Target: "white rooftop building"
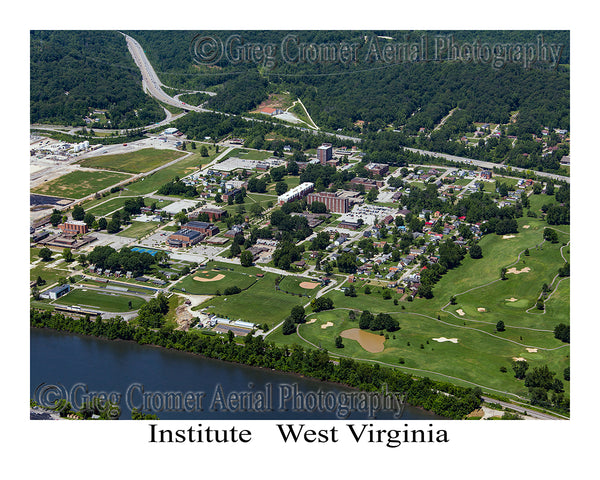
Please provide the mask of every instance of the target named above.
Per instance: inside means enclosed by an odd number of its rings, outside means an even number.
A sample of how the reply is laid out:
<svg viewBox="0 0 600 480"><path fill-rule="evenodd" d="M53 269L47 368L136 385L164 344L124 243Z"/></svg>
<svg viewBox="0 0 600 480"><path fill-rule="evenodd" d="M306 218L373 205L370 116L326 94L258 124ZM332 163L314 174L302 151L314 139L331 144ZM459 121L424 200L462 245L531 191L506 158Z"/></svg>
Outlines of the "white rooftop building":
<svg viewBox="0 0 600 480"><path fill-rule="evenodd" d="M278 197L278 203L279 205L302 198L307 195L314 190L314 183L310 182L305 182L288 191Z"/></svg>

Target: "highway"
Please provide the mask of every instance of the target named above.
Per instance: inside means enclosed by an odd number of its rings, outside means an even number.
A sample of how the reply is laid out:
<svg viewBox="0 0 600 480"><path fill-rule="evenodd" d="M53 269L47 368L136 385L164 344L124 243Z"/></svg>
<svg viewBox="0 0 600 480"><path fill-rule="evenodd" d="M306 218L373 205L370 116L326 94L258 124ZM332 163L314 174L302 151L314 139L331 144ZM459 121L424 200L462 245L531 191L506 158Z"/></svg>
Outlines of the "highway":
<svg viewBox="0 0 600 480"><path fill-rule="evenodd" d="M168 95L162 88L163 85L149 62L141 45L133 38L121 32L126 39L128 48L135 62L142 74L144 89L151 95L163 103L187 110L199 112L210 112L228 116L238 116L236 115L216 111L197 106L190 105L175 98ZM337 138L341 140L348 140L356 142L361 142L361 138L347 136L328 132L318 132L312 129L308 128L282 124L259 119L241 116L242 119L249 121L255 121L299 129L299 130L316 134L320 133Z"/></svg>
<svg viewBox="0 0 600 480"><path fill-rule="evenodd" d="M128 48L136 64L140 69L143 79L143 84L148 92L153 96L164 103L180 108L192 111L201 112L211 112L231 116L236 116L186 104L177 99L170 96L161 88L163 86L146 56L140 44L135 39L123 33L127 42ZM405 147L408 150L426 155L443 158L457 162L481 167L491 169L495 167L506 167L495 163L466 158L447 154ZM361 142L360 138L320 131L315 131L309 128L286 125L285 126L289 128L294 128L315 134L319 133L337 138L341 140L347 140L357 142ZM563 176L545 172L531 171L536 175L570 183L570 177ZM241 116L244 119L250 121L258 121L266 123L274 123L264 120ZM517 171L527 171L527 169L511 166L512 170Z"/></svg>
<svg viewBox="0 0 600 480"><path fill-rule="evenodd" d="M442 153L423 150L414 148L404 147L407 150L425 155L442 158L452 161L481 167L489 169L493 169L494 167L505 168L509 167L514 171L524 172L525 171L531 171L536 175L570 183L570 177L563 176L545 172L541 172L512 166L503 165L495 163L483 161Z"/></svg>

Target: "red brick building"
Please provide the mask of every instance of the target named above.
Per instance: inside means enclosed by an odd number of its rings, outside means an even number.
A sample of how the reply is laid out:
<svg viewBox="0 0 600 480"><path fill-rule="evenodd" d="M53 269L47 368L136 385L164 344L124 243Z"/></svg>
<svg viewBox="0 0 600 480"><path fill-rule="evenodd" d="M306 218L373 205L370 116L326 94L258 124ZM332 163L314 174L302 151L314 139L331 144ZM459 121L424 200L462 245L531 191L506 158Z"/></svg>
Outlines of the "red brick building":
<svg viewBox="0 0 600 480"><path fill-rule="evenodd" d="M195 221L191 221L184 225L185 229L199 232L207 236L213 236L219 233L219 228L211 223L205 222Z"/></svg>
<svg viewBox="0 0 600 480"><path fill-rule="evenodd" d="M349 182L352 184L358 186L358 185L362 185L364 186L366 191L368 191L375 187L379 188L379 187L383 186L384 182L380 180L373 180L360 177L355 177Z"/></svg>
<svg viewBox="0 0 600 480"><path fill-rule="evenodd" d="M88 232L88 228L87 224L82 221L71 220L57 226L65 234L75 235L80 234L84 234Z"/></svg>
<svg viewBox="0 0 600 480"><path fill-rule="evenodd" d="M389 165L385 164L374 163L370 163L364 168L368 171L374 174L383 176L387 174L389 170Z"/></svg>
<svg viewBox="0 0 600 480"><path fill-rule="evenodd" d="M350 202L348 197L342 197L336 193L321 192L319 193L312 193L308 195L306 199L308 204L311 205L312 203L317 201L325 204L327 209L335 213L346 213L350 211Z"/></svg>
<svg viewBox="0 0 600 480"><path fill-rule="evenodd" d="M332 144L328 143L323 144L317 148L317 157L321 165L324 165L332 158L333 150Z"/></svg>
<svg viewBox="0 0 600 480"><path fill-rule="evenodd" d="M203 209L198 213L205 213L208 215L210 223L217 220L220 220L226 211L223 209L216 207L208 207Z"/></svg>

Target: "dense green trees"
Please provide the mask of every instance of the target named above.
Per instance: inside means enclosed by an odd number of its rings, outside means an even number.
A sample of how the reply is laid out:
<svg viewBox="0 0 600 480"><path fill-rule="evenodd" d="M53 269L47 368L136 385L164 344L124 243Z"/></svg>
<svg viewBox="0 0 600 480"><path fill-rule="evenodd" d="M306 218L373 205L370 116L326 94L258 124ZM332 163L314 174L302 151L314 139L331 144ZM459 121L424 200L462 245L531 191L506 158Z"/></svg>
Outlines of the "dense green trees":
<svg viewBox="0 0 600 480"><path fill-rule="evenodd" d="M195 187L190 185L189 186L185 184L176 177L175 179L168 183L163 185L158 189L157 194L162 195L181 195L188 198L193 198L198 196L198 193Z"/></svg>
<svg viewBox="0 0 600 480"><path fill-rule="evenodd" d="M240 255L240 262L243 267L248 267L252 266L253 262L253 256L251 252L247 250L244 250Z"/></svg>
<svg viewBox="0 0 600 480"><path fill-rule="evenodd" d="M141 87L139 70L135 65L127 49L124 37L116 31L87 31L56 30L52 31L32 31L30 46L31 87L30 116L32 123L55 123L79 126L86 125L83 118L97 109L104 111L103 116L107 121L104 125L111 128L135 128L154 123L164 118L164 112L158 103L145 94ZM96 129L101 124L94 124Z"/></svg>
<svg viewBox="0 0 600 480"><path fill-rule="evenodd" d="M570 326L562 323L559 323L554 329L554 337L566 343L570 343Z"/></svg>
<svg viewBox="0 0 600 480"><path fill-rule="evenodd" d="M481 246L477 244L473 245L469 248L469 254L471 258L475 259L479 259L483 257Z"/></svg>
<svg viewBox="0 0 600 480"><path fill-rule="evenodd" d="M82 206L81 205L77 205L73 208L72 215L73 220L79 221L83 221L85 216L85 212Z"/></svg>
<svg viewBox="0 0 600 480"><path fill-rule="evenodd" d="M481 405L481 391L440 382L434 382L427 378L414 380L412 375L394 369L343 358L336 364L331 362L327 353L321 350L305 349L299 346L278 346L264 341L262 337L247 337L244 345L228 342L226 337L213 337L172 329L132 325L119 317L107 320L76 319L46 311L30 310L30 323L32 327L46 328L114 339L132 340L140 344L148 344L177 349L234 362L301 374L310 377L342 383L348 386L377 391L385 384L390 391L406 392L405 401L450 418L461 418ZM160 301L157 301L156 310L161 311Z"/></svg>
<svg viewBox="0 0 600 480"><path fill-rule="evenodd" d="M322 297L318 297L320 298L314 298L311 301L310 305L314 312L320 312L318 311L328 310L333 308L333 300L330 298Z"/></svg>
<svg viewBox="0 0 600 480"><path fill-rule="evenodd" d="M48 248L47 247L43 247L38 253L38 256L44 261L49 261L52 257L53 252Z"/></svg>
<svg viewBox="0 0 600 480"><path fill-rule="evenodd" d="M147 271L151 265L155 262L155 258L150 254L146 252L136 252L127 247L123 247L119 252L109 246L100 246L93 249L87 256L87 261L97 267L104 269L128 271L132 271L135 276L141 275Z"/></svg>
<svg viewBox="0 0 600 480"><path fill-rule="evenodd" d="M368 329L373 331L386 330L389 332L393 332L400 329L398 321L392 318L389 314L381 313L373 315L370 311L366 310L361 313L359 320L359 328L366 330Z"/></svg>

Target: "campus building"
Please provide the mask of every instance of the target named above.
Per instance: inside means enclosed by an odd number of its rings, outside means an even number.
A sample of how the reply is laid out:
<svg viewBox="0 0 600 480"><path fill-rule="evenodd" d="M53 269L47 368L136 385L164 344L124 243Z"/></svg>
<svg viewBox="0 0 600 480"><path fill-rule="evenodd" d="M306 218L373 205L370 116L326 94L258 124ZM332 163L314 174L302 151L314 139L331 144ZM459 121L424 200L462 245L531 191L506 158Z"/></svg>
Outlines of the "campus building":
<svg viewBox="0 0 600 480"><path fill-rule="evenodd" d="M191 221L185 224L184 228L189 230L196 231L205 235L206 236L213 236L219 233L219 228L213 224L208 222L195 221Z"/></svg>
<svg viewBox="0 0 600 480"><path fill-rule="evenodd" d="M40 296L41 298L55 300L60 297L64 295L70 291L70 287L69 283L64 285L61 285L53 288L41 293Z"/></svg>
<svg viewBox="0 0 600 480"><path fill-rule="evenodd" d="M205 213L208 215L210 223L211 222L217 221L222 218L226 211L225 210L218 207L208 207L201 210L197 213Z"/></svg>
<svg viewBox="0 0 600 480"><path fill-rule="evenodd" d="M337 213L346 213L350 211L350 201L348 197L344 197L339 193L319 192L321 193L310 193L307 197L307 202L310 206L314 202L318 201L324 203L327 209L332 212Z"/></svg>
<svg viewBox="0 0 600 480"><path fill-rule="evenodd" d="M383 186L384 182L380 180L373 180L365 178L359 177L355 177L349 182L357 187L363 185L367 192L373 188L379 188Z"/></svg>
<svg viewBox="0 0 600 480"><path fill-rule="evenodd" d="M365 166L365 169L370 172L376 175L378 175L385 176L389 171L389 165L385 164L375 163L369 163L369 164Z"/></svg>
<svg viewBox="0 0 600 480"><path fill-rule="evenodd" d="M282 205L284 204L304 197L310 193L314 190L314 183L310 182L305 182L288 191L278 197L278 205Z"/></svg>
<svg viewBox="0 0 600 480"><path fill-rule="evenodd" d="M197 231L186 228L182 228L167 238L167 242L169 246L176 247L188 247L196 244L205 238L204 234Z"/></svg>
<svg viewBox="0 0 600 480"><path fill-rule="evenodd" d="M82 221L71 220L57 226L64 234L75 235L80 234L84 234L88 232L88 227L86 223Z"/></svg>
<svg viewBox="0 0 600 480"><path fill-rule="evenodd" d="M333 150L332 146L333 145L329 143L325 143L323 144L317 148L317 157L321 165L325 165L332 157Z"/></svg>

